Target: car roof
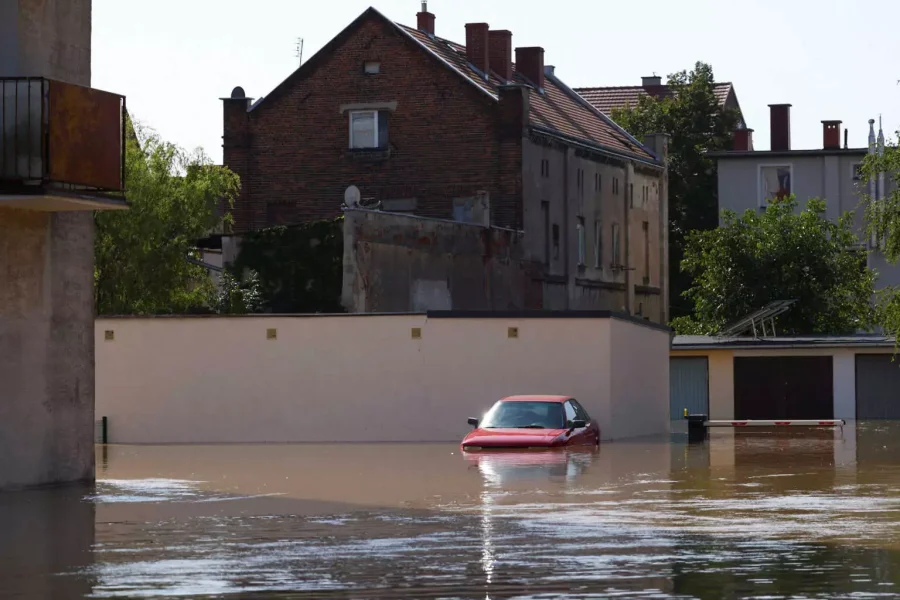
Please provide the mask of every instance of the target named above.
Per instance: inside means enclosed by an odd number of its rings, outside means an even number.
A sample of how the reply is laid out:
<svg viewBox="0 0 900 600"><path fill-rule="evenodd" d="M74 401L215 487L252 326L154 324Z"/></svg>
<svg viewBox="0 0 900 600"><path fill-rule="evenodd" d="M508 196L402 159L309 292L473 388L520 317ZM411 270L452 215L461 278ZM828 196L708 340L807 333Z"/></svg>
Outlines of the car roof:
<svg viewBox="0 0 900 600"><path fill-rule="evenodd" d="M511 396L501 399L502 402L537 402L558 403L562 403L570 399L570 396L554 395L520 395L516 396Z"/></svg>

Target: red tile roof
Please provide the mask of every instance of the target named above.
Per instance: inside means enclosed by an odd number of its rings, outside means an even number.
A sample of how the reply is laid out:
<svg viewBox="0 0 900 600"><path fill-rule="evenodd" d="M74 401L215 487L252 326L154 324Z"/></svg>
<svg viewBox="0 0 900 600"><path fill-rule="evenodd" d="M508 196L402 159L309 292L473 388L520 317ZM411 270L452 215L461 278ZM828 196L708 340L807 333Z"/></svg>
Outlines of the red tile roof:
<svg viewBox="0 0 900 600"><path fill-rule="evenodd" d="M667 96L671 94L670 86L664 85L646 87L638 86L578 88L574 90L600 111L609 115L614 109L623 108L627 106L636 106L640 97L652 92L653 96ZM714 84L714 92L720 104L724 105L733 87L731 83L725 82Z"/></svg>
<svg viewBox="0 0 900 600"><path fill-rule="evenodd" d="M530 107L530 120L532 125L569 138L573 138L587 145L634 156L644 160L657 161L652 153L605 115L601 114L576 93L554 76L548 74L545 78L544 93L532 93ZM495 100L499 98L499 87L509 83L531 85L529 81L515 71L512 82L502 81L492 72L486 80L467 60L465 47L450 41L431 36L416 29L397 23L398 27L443 62Z"/></svg>

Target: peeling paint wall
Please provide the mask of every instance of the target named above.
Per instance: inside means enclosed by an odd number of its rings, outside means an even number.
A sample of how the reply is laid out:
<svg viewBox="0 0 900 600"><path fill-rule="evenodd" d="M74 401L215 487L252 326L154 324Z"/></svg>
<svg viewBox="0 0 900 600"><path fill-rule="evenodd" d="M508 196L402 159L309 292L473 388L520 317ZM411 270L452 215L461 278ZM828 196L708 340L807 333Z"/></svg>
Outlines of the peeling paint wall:
<svg viewBox="0 0 900 600"><path fill-rule="evenodd" d="M93 415L94 387L93 300L93 215L89 213L45 213L0 208L0 457L0 489L94 479ZM1 19L0 32L16 39L16 52L0 53L0 76L41 76L90 86L91 0L18 0L18 19ZM4 2L0 17L10 17L8 3ZM10 42L6 36L4 50Z"/></svg>
<svg viewBox="0 0 900 600"><path fill-rule="evenodd" d="M344 277L342 302L349 312L360 313L385 312L412 312L430 310L512 310L528 308L527 265L523 258L522 233L457 222L420 218L402 214L360 210L346 210L344 227Z"/></svg>

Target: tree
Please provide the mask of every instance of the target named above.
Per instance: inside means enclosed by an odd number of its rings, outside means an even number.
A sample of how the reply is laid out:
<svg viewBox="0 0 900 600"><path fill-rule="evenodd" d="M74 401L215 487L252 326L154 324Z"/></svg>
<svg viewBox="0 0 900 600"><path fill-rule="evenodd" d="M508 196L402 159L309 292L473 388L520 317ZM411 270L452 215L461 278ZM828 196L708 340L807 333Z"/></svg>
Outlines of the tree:
<svg viewBox="0 0 900 600"><path fill-rule="evenodd" d="M864 202L868 236L877 241L878 247L889 263L896 264L900 258L900 132L897 132L897 140L885 144L883 154L869 155L863 163L862 172L866 184L873 182L877 184L880 173L884 181L885 194L883 198L872 198L868 193L864 194ZM897 336L900 332L900 289L896 286L885 286L877 293L877 322L887 333Z"/></svg>
<svg viewBox="0 0 900 600"><path fill-rule="evenodd" d="M262 312L263 302L259 276L256 272L251 270L247 275L246 279L243 283L236 277L227 271L223 272L221 284L216 290L210 303L212 310L218 314L241 314Z"/></svg>
<svg viewBox="0 0 900 600"><path fill-rule="evenodd" d="M715 161L707 156L706 152L731 149L734 131L740 122L740 116L736 111L722 108L715 95L713 70L708 64L697 62L692 72L683 71L668 76L668 85L672 93L664 97L642 96L636 106L613 111L612 119L639 139L648 134L664 132L670 134L669 157L669 262L671 315L675 317L690 314L690 304L683 298L683 292L692 285L690 274L678 269L683 257L686 237L690 231L714 229L718 224L717 169Z"/></svg>
<svg viewBox="0 0 900 600"><path fill-rule="evenodd" d="M195 311L207 305L214 292L212 281L204 268L188 261L189 257L198 258L193 244L223 222L216 209L221 201L229 208L239 188L239 178L226 168L217 166L200 150L189 153L161 139L154 133L135 124L135 134L126 137L126 194L130 210L101 212L96 215L95 257L96 306L99 314L174 314Z"/></svg>
<svg viewBox="0 0 900 600"><path fill-rule="evenodd" d="M694 307L694 316L677 318L671 323L679 334L715 334L728 324L776 300L797 300L790 310L778 319L778 334L848 334L871 327L873 320L872 298L875 274L865 266L865 255L859 246L859 239L853 228L852 213L844 213L836 224L825 217L825 201L810 199L804 210L797 212L795 196L771 202L762 215L750 209L740 216L732 211L723 211L724 226L715 229L688 234L682 268L693 277L693 286L684 294Z"/></svg>

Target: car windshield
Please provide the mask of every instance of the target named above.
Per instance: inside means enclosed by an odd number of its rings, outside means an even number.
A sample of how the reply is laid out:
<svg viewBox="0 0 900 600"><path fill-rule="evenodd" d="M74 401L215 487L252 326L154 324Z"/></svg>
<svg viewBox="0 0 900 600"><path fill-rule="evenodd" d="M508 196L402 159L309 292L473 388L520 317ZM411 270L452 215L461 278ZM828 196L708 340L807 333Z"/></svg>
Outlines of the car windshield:
<svg viewBox="0 0 900 600"><path fill-rule="evenodd" d="M557 402L499 401L492 407L484 417L480 425L481 428L518 428L559 429L564 427L564 415L562 405Z"/></svg>

